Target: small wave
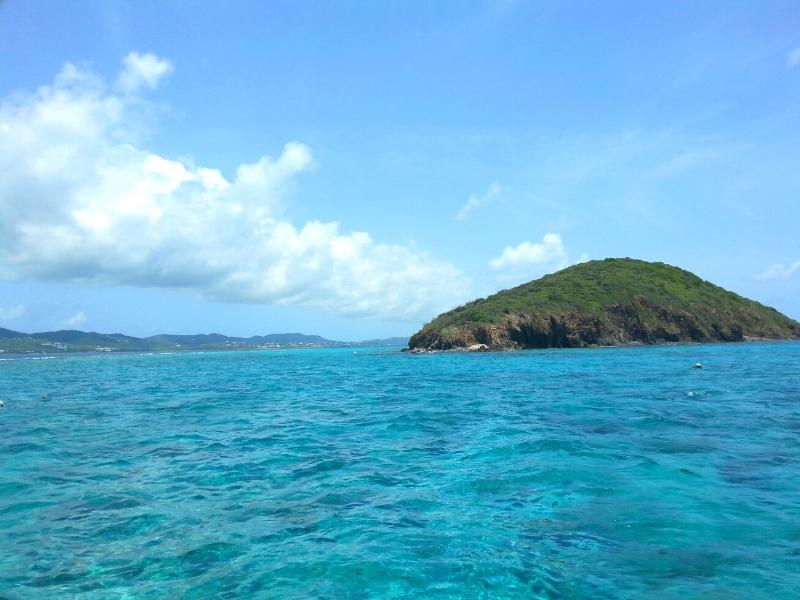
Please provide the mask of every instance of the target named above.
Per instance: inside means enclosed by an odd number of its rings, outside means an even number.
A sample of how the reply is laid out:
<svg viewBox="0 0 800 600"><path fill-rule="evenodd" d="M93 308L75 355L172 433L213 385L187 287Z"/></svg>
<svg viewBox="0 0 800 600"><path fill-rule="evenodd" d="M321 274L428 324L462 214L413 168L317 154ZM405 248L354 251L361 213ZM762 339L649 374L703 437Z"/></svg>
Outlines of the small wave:
<svg viewBox="0 0 800 600"><path fill-rule="evenodd" d="M29 451L42 451L48 449L44 446L39 444L27 442L23 442L21 443L11 444L4 447L0 447L0 452L4 453L17 454Z"/></svg>

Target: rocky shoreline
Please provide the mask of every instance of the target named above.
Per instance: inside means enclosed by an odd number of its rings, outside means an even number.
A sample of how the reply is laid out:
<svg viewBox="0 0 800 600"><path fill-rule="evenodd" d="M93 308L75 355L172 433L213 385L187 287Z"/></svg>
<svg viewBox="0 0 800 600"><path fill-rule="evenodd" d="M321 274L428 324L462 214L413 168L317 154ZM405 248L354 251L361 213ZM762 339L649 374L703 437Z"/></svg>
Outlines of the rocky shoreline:
<svg viewBox="0 0 800 600"><path fill-rule="evenodd" d="M618 307L611 307L605 319L573 314L556 316L552 315L515 315L498 324L466 324L441 330L423 330L410 338L409 347L431 350L496 351L530 348L621 346L635 344L649 345L668 343L728 342L745 341L744 330L738 324L704 327L688 314L665 314L656 326L648 326ZM771 336L767 335L757 336L761 339L783 339L778 332Z"/></svg>
<svg viewBox="0 0 800 600"><path fill-rule="evenodd" d="M587 349L614 348L628 348L652 346L680 346L699 345L715 343L762 343L766 342L783 343L800 342L800 338L773 338L745 336L742 340L733 342L719 341L695 341L644 343L636 341L622 344L602 344L581 346L580 348ZM533 348L527 348L519 346L499 348L491 348L482 344L466 347L456 347L443 350L416 347L412 348L405 348L401 351L411 354L480 353L517 352L528 350L560 349L565 347Z"/></svg>

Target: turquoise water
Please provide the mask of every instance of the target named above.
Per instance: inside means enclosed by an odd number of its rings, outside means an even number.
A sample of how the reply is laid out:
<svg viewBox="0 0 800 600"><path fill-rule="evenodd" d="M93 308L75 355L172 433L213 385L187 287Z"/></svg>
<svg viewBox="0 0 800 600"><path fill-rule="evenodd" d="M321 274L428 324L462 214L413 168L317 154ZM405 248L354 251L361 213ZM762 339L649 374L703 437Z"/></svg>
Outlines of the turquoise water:
<svg viewBox="0 0 800 600"><path fill-rule="evenodd" d="M0 395L7 403L0 413L0 598L576 598L791 598L800 596L800 342L613 349L532 351L515 353L411 355L392 350L301 350L158 355L105 355L0 362Z"/></svg>

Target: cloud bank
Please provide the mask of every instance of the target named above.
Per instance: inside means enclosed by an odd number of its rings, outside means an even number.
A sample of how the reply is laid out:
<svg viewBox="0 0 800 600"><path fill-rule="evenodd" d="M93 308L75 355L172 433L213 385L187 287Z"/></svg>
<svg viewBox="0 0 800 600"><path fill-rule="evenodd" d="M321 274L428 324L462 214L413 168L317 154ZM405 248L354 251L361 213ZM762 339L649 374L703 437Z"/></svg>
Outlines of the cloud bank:
<svg viewBox="0 0 800 600"><path fill-rule="evenodd" d="M123 68L112 86L92 72L67 63L52 83L31 93L10 96L0 102L0 245L0 277L185 289L215 301L296 304L345 315L400 319L414 318L449 306L463 299L466 283L457 268L412 247L377 242L366 232L343 233L338 222L311 221L297 227L286 215L286 199L299 174L315 166L310 149L297 141L286 144L279 156L264 156L253 162L240 165L230 180L217 169L195 165L190 159L174 160L137 147L151 106L140 93L156 88L173 65L151 54L130 53L123 61Z"/></svg>

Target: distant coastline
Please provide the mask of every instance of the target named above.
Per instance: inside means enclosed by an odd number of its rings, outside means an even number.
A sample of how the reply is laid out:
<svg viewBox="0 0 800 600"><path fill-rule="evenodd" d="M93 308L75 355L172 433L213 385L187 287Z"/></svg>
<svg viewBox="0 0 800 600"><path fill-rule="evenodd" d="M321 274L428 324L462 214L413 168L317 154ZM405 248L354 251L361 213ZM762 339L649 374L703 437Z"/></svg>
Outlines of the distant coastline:
<svg viewBox="0 0 800 600"><path fill-rule="evenodd" d="M162 334L140 338L117 333L107 334L74 330L67 330L27 333L0 328L0 355L126 352L164 352L242 350L296 348L375 347L408 346L408 337L395 337L348 342L327 339L317 335L308 335L300 333L276 333L245 338L212 333L208 334L184 335Z"/></svg>

